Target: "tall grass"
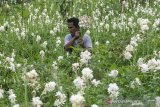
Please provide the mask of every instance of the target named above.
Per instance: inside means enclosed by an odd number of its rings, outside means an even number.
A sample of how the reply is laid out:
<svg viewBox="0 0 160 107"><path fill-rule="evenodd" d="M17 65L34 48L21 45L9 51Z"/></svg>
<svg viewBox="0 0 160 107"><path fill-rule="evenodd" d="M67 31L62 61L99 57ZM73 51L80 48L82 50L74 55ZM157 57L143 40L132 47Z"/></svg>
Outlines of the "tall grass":
<svg viewBox="0 0 160 107"><path fill-rule="evenodd" d="M123 11L120 3L116 0L70 0L37 0L26 2L24 0L19 4L14 4L9 1L5 4L1 4L0 11L1 12L0 19L0 28L4 27L5 29L0 30L0 74L0 89L4 89L4 98L0 98L0 106L12 106L19 103L22 106L27 107L32 105L32 98L39 96L43 103L43 107L52 107L57 97L55 96L58 91L65 93L67 99L63 106L66 107L71 107L70 97L78 92L77 88L74 86L73 82L77 76L82 76L81 71L87 67L92 68L94 79L98 80L102 83L95 87L89 79L86 83L86 86L84 90L85 105L88 107L95 103L101 107L107 106L106 103L110 98L110 94L106 91L110 83L117 83L119 90L119 95L116 99L123 100L129 100L133 102L124 102L126 104L120 104L123 102L114 103L110 106L128 106L133 104L135 100L138 100L147 106L154 106L155 101L155 97L160 96L159 79L160 74L159 69L156 71L150 68L146 73L143 73L137 64L138 58L144 58L144 63L154 58L155 58L158 63L160 48L159 26L153 27L155 20L159 18L160 4L157 0L153 1L147 0L144 4L144 0L138 1L132 0L128 1L128 7L124 7ZM66 19L70 17L79 17L85 15L91 17L90 35L93 44L91 64L89 65L83 65L76 71L72 71L72 63L79 63L81 49L77 49L70 55L67 54L64 49L64 36L69 33L67 29ZM139 33L141 41L136 43L137 45L132 53L132 58L127 61L124 57L124 52L130 43L132 37L136 36ZM45 85L50 81L54 81L57 85L54 91L44 94ZM143 32L142 32L140 23L137 22L139 18L150 20L148 24L149 29ZM34 68L38 75L35 79L33 86L27 78L27 73L33 70ZM8 99L9 95L8 93L9 89L12 89L16 96L16 101L13 103ZM140 86L135 86L135 88L131 88L131 84L135 78L139 78L141 82ZM118 75L115 79L107 75L114 69L118 70ZM13 58L13 61L9 62L6 58ZM129 18L130 18L134 21L129 25ZM149 104L148 100L153 100L152 104ZM44 50L44 56L39 52ZM56 43L60 38L61 44ZM42 39L37 40L38 36ZM17 67L19 63L21 66Z"/></svg>

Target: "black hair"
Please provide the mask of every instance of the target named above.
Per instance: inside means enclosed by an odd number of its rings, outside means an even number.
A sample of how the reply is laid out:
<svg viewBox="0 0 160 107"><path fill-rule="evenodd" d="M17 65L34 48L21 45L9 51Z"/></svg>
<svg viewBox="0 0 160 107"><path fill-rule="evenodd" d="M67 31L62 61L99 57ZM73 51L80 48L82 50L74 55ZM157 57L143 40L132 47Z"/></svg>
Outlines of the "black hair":
<svg viewBox="0 0 160 107"><path fill-rule="evenodd" d="M79 19L74 17L67 19L68 24L69 23L73 22L73 25L77 28L79 28Z"/></svg>

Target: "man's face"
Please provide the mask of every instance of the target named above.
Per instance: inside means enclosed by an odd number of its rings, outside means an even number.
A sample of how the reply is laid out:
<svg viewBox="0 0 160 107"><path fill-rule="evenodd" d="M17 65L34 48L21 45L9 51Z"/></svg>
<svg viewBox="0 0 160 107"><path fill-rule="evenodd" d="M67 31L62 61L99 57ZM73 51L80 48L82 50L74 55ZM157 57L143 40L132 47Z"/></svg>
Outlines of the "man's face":
<svg viewBox="0 0 160 107"><path fill-rule="evenodd" d="M73 24L73 22L69 22L71 23L68 23L68 27L69 31L73 36L77 30L78 32L78 28L76 28Z"/></svg>

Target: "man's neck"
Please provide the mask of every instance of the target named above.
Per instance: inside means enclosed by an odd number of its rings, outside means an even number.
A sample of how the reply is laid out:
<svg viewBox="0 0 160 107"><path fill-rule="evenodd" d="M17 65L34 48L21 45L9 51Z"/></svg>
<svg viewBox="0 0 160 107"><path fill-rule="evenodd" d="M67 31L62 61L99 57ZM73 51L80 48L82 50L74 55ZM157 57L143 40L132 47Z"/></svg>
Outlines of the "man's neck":
<svg viewBox="0 0 160 107"><path fill-rule="evenodd" d="M73 37L76 35L72 34L70 35Z"/></svg>

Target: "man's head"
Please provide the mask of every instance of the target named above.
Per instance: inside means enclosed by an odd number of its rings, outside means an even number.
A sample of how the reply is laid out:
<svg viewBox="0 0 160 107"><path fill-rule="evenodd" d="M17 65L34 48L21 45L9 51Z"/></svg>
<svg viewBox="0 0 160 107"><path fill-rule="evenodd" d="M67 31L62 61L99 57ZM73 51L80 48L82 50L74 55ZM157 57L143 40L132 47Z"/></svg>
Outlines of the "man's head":
<svg viewBox="0 0 160 107"><path fill-rule="evenodd" d="M71 18L67 20L68 26L68 28L71 34L74 35L76 31L79 31L79 19L74 17L72 18Z"/></svg>

